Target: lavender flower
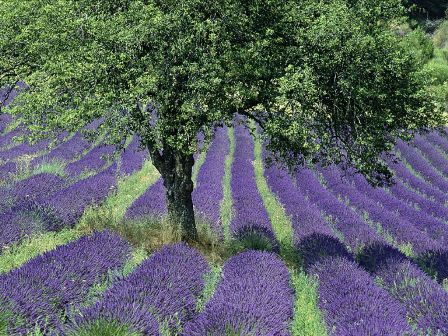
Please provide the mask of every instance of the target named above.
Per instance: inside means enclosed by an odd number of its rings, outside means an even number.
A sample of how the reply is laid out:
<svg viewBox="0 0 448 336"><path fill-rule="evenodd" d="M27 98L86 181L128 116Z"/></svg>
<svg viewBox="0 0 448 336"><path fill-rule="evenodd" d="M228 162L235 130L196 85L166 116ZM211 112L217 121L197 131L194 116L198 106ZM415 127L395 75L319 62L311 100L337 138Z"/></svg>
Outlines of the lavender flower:
<svg viewBox="0 0 448 336"><path fill-rule="evenodd" d="M230 229L233 236L239 238L243 238L247 235L253 233L266 237L275 249L278 246L272 228L269 218L257 188L253 164L254 146L253 139L249 132L241 125L235 125L235 140L236 146L234 160L232 167L232 171L231 188L235 215L230 224Z"/></svg>
<svg viewBox="0 0 448 336"><path fill-rule="evenodd" d="M421 271L418 267L399 252L389 246L379 245L374 245L365 250L361 259L361 264L376 276L383 287L406 308L407 315L413 325L415 325L421 334L429 335L448 334L448 294L438 283L434 281Z"/></svg>
<svg viewBox="0 0 448 336"><path fill-rule="evenodd" d="M203 312L198 315L195 319L186 325L183 332L184 336L221 335L232 334L236 333L240 335L289 335L288 326L292 319L294 295L293 291L289 285L289 275L285 264L273 254L260 251L249 251L239 254L229 259L224 266L222 278L211 300L207 303Z"/></svg>
<svg viewBox="0 0 448 336"><path fill-rule="evenodd" d="M411 332L406 320L406 311L403 306L386 291L376 285L368 273L358 268L354 262L340 257L330 257L321 262L316 264L310 269L310 273L318 277L319 283L318 293L319 297L319 308L324 312L326 324L330 334L334 336L363 335L392 335L401 336Z"/></svg>
<svg viewBox="0 0 448 336"><path fill-rule="evenodd" d="M138 219L147 216L157 217L159 218L167 214L166 195L166 190L163 184L163 180L160 178L159 180L147 189L145 193L144 193L132 203L132 205L126 210L125 218L132 219Z"/></svg>
<svg viewBox="0 0 448 336"><path fill-rule="evenodd" d="M229 149L229 142L226 128L220 128L216 130L214 139L208 150L205 161L199 172L197 180L197 184L192 194L193 202L197 215L209 222L214 232L221 236L223 235L223 230L220 218L220 204L223 197L222 181L224 174L224 162Z"/></svg>
<svg viewBox="0 0 448 336"><path fill-rule="evenodd" d="M148 150L143 150L139 148L139 140L138 136L135 136L129 145L121 156L120 172L124 174L129 175L141 169L145 160L148 155Z"/></svg>
<svg viewBox="0 0 448 336"><path fill-rule="evenodd" d="M104 167L108 163L103 157L109 156L113 154L115 150L115 146L109 145L108 146L102 145L98 145L83 157L79 160L68 164L66 168L66 172L71 176L75 177L81 174L86 171L97 171Z"/></svg>
<svg viewBox="0 0 448 336"><path fill-rule="evenodd" d="M0 275L0 310L12 310L13 314L8 322L8 334L24 335L34 330L34 326L38 325L44 333L48 333L64 320L64 316L71 306L78 304L84 300L91 286L100 281L110 272L121 267L130 254L130 247L122 238L108 232L104 232L83 237L76 241L52 250L32 259L20 267L4 275Z"/></svg>
<svg viewBox="0 0 448 336"><path fill-rule="evenodd" d="M334 227L344 235L344 241L351 249L355 250L375 242L384 242L384 239L377 234L365 221L361 219L359 215L349 208L328 190L324 188L314 174L308 169L303 169L297 172L297 185L300 190L309 197L309 201L317 206L319 209L332 218Z"/></svg>
<svg viewBox="0 0 448 336"><path fill-rule="evenodd" d="M131 329L149 335L157 335L155 319L168 324L171 329L176 329L177 324L181 326L195 316L196 299L202 291L204 287L203 277L209 270L207 263L200 253L184 244L185 243L165 246L154 254L137 268L131 275L116 283L104 293L103 297L91 307L82 310L79 315L74 317L68 328L73 330L98 319L113 320L128 324Z"/></svg>

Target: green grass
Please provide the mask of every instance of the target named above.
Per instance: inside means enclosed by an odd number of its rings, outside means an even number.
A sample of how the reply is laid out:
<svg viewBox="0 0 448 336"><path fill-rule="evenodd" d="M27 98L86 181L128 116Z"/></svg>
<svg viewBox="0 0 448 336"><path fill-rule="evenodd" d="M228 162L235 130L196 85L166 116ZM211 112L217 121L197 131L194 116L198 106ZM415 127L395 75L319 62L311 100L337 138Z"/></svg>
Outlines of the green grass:
<svg viewBox="0 0 448 336"><path fill-rule="evenodd" d="M200 169L205 161L207 152L207 148L204 148L199 154L196 160L192 170L192 180L194 184L194 187L196 187L197 179Z"/></svg>
<svg viewBox="0 0 448 336"><path fill-rule="evenodd" d="M101 207L91 207L87 209L76 227L72 229L66 228L58 232L52 232L40 233L24 239L21 242L5 247L0 255L0 273L4 273L20 266L32 258L38 255L79 238L83 235L94 231L89 229L94 227L99 223L105 223L111 220L118 221L122 219L128 206L139 196L153 183L158 179L158 173L149 161L144 164L142 170L120 180L116 192L112 193Z"/></svg>
<svg viewBox="0 0 448 336"><path fill-rule="evenodd" d="M62 231L56 232L41 233L28 238L26 238L19 243L11 245L3 249L3 252L0 256L0 274L11 270L20 266L32 258L45 252L53 249L59 246L81 237L81 233L75 229L63 229Z"/></svg>
<svg viewBox="0 0 448 336"><path fill-rule="evenodd" d="M204 288L201 294L198 298L196 302L196 310L199 312L203 311L205 305L212 297L221 278L222 267L219 265L211 265L211 271L205 275L204 280Z"/></svg>
<svg viewBox="0 0 448 336"><path fill-rule="evenodd" d="M261 140L257 135L254 141L254 162L255 178L258 190L268 213L275 235L280 244L281 254L285 257L292 258L294 259L293 236L293 230L291 222L282 205L277 199L271 191L264 176L264 163L262 159L262 145ZM295 260L290 261L295 262Z"/></svg>
<svg viewBox="0 0 448 336"><path fill-rule="evenodd" d="M324 323L322 314L318 308L317 281L307 276L302 272L293 272L291 274L291 283L295 291L294 317L291 326L291 332L293 336L310 336L315 335L324 336L328 334Z"/></svg>
<svg viewBox="0 0 448 336"><path fill-rule="evenodd" d="M220 205L220 215L223 227L224 237L225 242L229 243L231 239L230 230L230 223L232 219L233 213L233 205L231 193L231 172L235 149L235 143L234 128L228 128L228 135L230 144L229 147L229 152L225 159L225 171L222 183L223 191L223 199Z"/></svg>
<svg viewBox="0 0 448 336"><path fill-rule="evenodd" d="M120 323L116 321L108 321L100 319L87 324L80 327L71 332L67 333L67 336L138 336L143 334L136 332L132 332L128 326Z"/></svg>

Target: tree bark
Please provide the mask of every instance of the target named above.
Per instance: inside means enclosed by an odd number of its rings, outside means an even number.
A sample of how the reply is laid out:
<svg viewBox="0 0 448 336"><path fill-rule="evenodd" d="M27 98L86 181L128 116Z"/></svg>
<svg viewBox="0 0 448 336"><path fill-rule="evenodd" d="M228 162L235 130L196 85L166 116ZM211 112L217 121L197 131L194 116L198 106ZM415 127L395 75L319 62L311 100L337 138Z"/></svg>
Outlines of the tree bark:
<svg viewBox="0 0 448 336"><path fill-rule="evenodd" d="M165 151L163 155L163 162L161 172L166 189L168 217L171 222L180 226L182 230L182 239L185 241L193 241L197 240L197 234L192 197L193 188L192 175L192 169L194 162L193 155L188 155L177 153L170 153Z"/></svg>

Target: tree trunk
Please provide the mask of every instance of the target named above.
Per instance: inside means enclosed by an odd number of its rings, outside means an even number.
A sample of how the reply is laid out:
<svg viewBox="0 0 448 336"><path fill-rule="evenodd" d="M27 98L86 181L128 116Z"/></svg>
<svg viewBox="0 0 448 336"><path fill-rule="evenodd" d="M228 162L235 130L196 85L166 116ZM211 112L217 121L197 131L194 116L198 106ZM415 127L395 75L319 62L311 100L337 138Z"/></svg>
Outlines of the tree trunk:
<svg viewBox="0 0 448 336"><path fill-rule="evenodd" d="M192 169L194 162L193 155L187 155L176 153L169 153L165 152L163 156L164 158L163 168L161 172L166 189L168 214L169 220L174 224L180 225L182 229L182 240L189 241L197 240L197 234L192 197L193 188L192 175Z"/></svg>

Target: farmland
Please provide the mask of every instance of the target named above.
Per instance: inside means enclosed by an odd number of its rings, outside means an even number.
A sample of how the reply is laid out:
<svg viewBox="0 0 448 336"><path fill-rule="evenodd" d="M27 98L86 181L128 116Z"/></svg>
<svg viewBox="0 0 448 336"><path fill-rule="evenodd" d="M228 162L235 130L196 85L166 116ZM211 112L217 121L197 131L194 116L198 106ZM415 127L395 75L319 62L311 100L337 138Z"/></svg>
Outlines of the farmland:
<svg viewBox="0 0 448 336"><path fill-rule="evenodd" d="M167 214L165 188L146 151L139 149L137 138L127 139L125 151L114 156L114 147L87 141L82 132L60 134L56 139L32 144L16 142L16 137L27 132L6 113L1 119L1 237L0 272L1 328L3 334L20 335L62 334L67 335L325 335L398 335L415 334L442 335L448 333L448 244L448 135L438 131L417 135L411 143L398 142L395 151L401 162L384 158L395 174L395 184L381 188L373 188L363 176L334 166L300 170L292 175L278 166L266 166L264 161L268 154L256 130L235 121L232 127L217 128L213 139L195 158L193 200L197 218L216 246L188 246L173 235L151 245L140 244L141 239L129 239L133 227L157 226L164 222ZM95 129L102 121L98 121L85 127Z"/></svg>

